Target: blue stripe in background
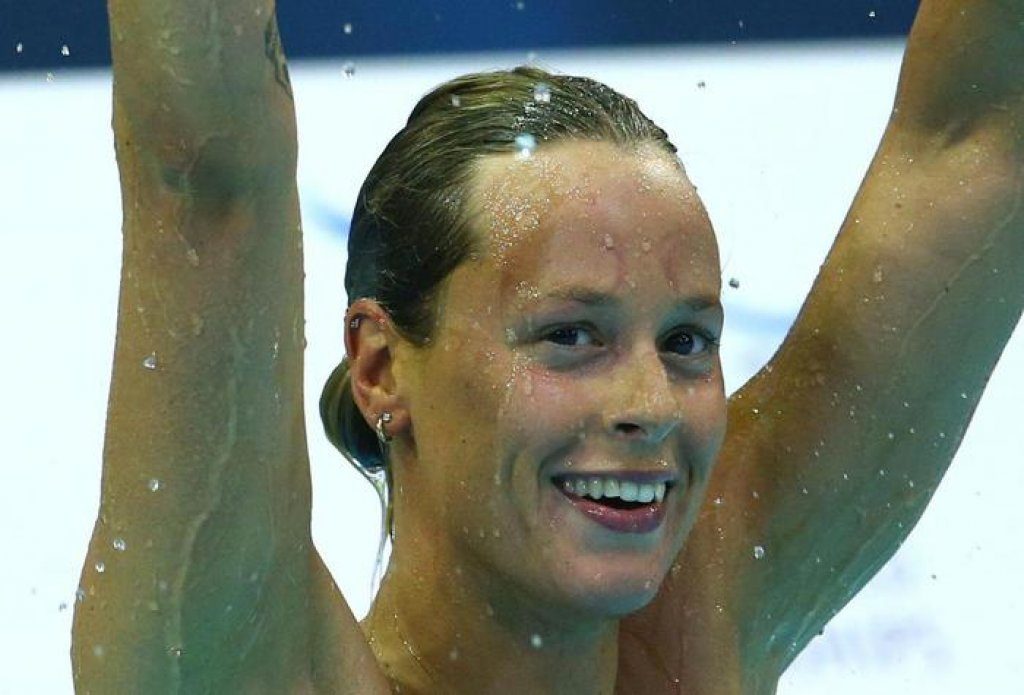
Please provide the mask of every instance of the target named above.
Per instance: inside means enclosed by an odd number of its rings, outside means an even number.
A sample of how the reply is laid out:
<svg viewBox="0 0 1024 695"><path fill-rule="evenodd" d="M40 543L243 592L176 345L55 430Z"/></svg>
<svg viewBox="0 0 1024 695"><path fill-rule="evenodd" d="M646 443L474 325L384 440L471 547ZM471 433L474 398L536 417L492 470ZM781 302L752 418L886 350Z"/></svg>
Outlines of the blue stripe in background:
<svg viewBox="0 0 1024 695"><path fill-rule="evenodd" d="M277 5L282 35L290 58L341 56L345 57L478 51L586 47L884 37L907 34L918 4L917 0L772 0L428 0L284 0ZM85 3L62 0L0 0L0 70L50 69L109 65L109 41L105 5L101 0ZM352 26L351 34L344 31L346 22Z"/></svg>

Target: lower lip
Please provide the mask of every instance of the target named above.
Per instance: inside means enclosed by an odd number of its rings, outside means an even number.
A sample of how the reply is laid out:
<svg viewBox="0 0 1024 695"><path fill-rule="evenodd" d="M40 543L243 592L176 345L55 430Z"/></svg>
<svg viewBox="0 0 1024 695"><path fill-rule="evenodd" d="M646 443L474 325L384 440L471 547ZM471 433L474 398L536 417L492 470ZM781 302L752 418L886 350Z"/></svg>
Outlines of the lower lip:
<svg viewBox="0 0 1024 695"><path fill-rule="evenodd" d="M665 502L654 502L632 510L618 509L603 505L589 498L570 496L563 491L559 490L563 496L567 498L576 509L593 521L602 526L615 532L640 534L652 532L660 526L665 516Z"/></svg>

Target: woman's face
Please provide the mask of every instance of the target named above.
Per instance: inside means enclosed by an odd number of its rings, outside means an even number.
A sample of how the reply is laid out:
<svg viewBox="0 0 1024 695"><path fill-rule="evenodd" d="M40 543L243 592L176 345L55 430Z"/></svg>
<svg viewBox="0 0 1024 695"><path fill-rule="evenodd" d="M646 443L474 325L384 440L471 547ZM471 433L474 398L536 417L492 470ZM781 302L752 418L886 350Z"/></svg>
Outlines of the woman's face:
<svg viewBox="0 0 1024 695"><path fill-rule="evenodd" d="M670 157L652 147L630 152L608 143L575 141L553 145L531 153L493 156L481 161L469 199L477 231L487 239L487 252L461 265L450 277L440 301L439 324L432 345L412 356L414 377L407 393L416 458L397 470L396 531L416 543L429 543L437 561L482 591L491 604L524 600L545 610L595 618L621 616L652 599L692 525L725 430L726 404L716 344L722 329L719 258L714 233L696 190Z"/></svg>

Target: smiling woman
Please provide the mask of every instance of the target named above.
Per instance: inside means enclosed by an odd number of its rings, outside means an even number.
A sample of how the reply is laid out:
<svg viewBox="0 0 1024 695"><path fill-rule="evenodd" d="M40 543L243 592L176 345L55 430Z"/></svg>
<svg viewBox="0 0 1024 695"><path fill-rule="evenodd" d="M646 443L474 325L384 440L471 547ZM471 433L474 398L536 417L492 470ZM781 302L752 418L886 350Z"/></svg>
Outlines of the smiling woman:
<svg viewBox="0 0 1024 695"><path fill-rule="evenodd" d="M795 655L893 553L923 511L961 439L986 380L1024 305L1021 116L1022 38L1012 28L1024 15L1019 3L925 2L909 46L896 111L854 206L791 333L771 363L727 402L717 348L723 328L718 248L708 214L666 136L628 99L596 81L525 68L457 77L424 97L373 167L357 199L346 274L345 358L322 389L321 414L329 438L366 476L385 479L394 551L378 595L362 626L355 621L309 538L310 488L302 414L302 281L291 91L270 4L192 0L159 7L114 1L111 6L115 67L115 118L125 214L125 259L104 463L103 495L75 617L75 678L80 689L113 692L770 693ZM152 540L97 580L103 549L155 517ZM933 350L949 334L974 336L952 354ZM140 479L166 486L159 499L140 494ZM737 503L704 507L706 496Z"/></svg>

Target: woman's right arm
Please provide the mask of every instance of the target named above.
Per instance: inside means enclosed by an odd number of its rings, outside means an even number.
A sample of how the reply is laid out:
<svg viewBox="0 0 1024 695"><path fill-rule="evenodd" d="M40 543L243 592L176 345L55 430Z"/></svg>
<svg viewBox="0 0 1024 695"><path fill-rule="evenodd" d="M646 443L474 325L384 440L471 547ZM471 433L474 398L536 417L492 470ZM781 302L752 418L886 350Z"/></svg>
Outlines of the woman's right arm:
<svg viewBox="0 0 1024 695"><path fill-rule="evenodd" d="M114 128L123 204L123 258L115 351L104 448L101 504L81 578L74 622L72 660L77 693L310 692L327 680L347 680L355 692L369 692L369 672L340 674L349 664L373 665L358 626L336 592L310 540L310 483L303 413L303 280L301 235L295 179L296 149L294 108L271 0L109 0L114 79ZM323 614L331 615L332 654L323 654Z"/></svg>

